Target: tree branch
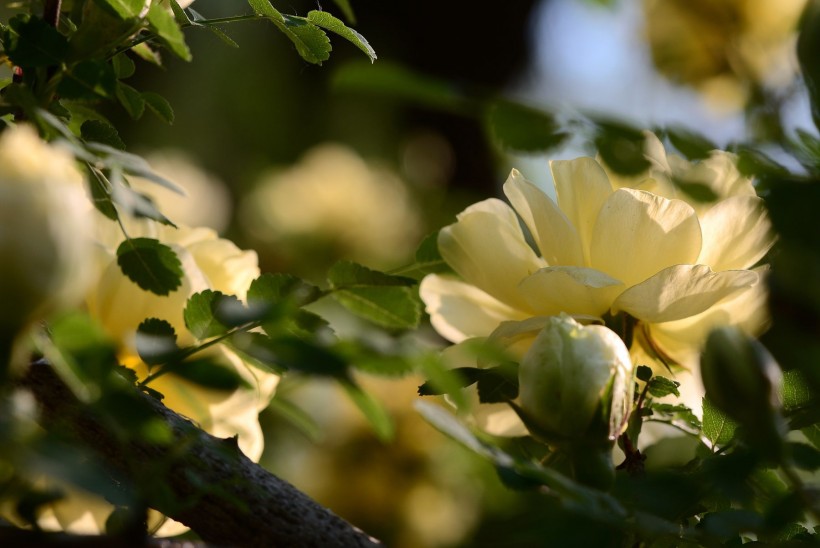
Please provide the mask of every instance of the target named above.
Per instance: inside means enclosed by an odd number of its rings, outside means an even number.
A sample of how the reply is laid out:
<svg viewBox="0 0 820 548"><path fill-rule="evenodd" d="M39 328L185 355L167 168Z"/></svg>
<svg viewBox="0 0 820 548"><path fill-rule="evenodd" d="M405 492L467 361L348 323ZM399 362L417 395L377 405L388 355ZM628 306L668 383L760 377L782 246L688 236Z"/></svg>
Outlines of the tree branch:
<svg viewBox="0 0 820 548"><path fill-rule="evenodd" d="M162 487L142 493L149 506L190 527L206 542L234 546L364 547L375 546L380 543L324 508L291 485L249 460L238 448L234 439L221 439L211 436L149 396L144 395L154 414L166 423L173 433L174 442L166 446L130 442L124 443L76 398L48 364L42 360L31 365L20 384L32 392L40 406L42 424L47 429L55 429L79 441L97 455L116 473L131 478L143 478L152 473L162 473L161 481L151 482ZM165 467L157 467L158 462L167 463ZM168 500L167 489L174 495Z"/></svg>

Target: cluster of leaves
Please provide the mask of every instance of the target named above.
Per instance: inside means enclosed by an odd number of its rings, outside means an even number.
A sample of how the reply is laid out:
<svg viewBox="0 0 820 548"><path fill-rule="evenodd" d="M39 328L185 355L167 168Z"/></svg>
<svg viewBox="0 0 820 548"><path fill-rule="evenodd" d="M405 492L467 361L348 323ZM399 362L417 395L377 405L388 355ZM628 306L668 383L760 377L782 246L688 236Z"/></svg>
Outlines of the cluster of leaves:
<svg viewBox="0 0 820 548"><path fill-rule="evenodd" d="M96 106L105 102L118 104L136 121L148 110L169 125L174 119L173 109L166 99L154 92L138 90L125 82L136 72L136 61L162 65L164 52L187 61L192 58L182 30L190 28L209 30L231 46L237 45L219 28L227 24L250 20L268 20L291 40L300 56L309 63L320 64L329 58L331 46L327 31L350 41L374 62L376 54L365 38L327 11L310 11L306 17L283 15L267 0L248 0L253 13L218 19L208 19L190 7L182 9L176 0L88 0L72 2L69 11L59 12L60 1L46 0L43 16L31 12L38 3L31 1L28 11L16 15L0 27L4 61L14 67L14 78L0 85L0 115L33 122L47 139L63 141L85 166L95 206L107 217L117 221L120 215L144 217L171 224L146 195L135 191L128 185L128 176L140 176L181 193L176 186L156 174L142 158L125 152L125 146L117 131ZM180 271L174 267L173 250L150 238L136 242L130 240L120 251L121 265L151 255L153 265L160 265L157 283L142 288L162 295L179 285ZM336 2L349 21L354 19L348 1Z"/></svg>

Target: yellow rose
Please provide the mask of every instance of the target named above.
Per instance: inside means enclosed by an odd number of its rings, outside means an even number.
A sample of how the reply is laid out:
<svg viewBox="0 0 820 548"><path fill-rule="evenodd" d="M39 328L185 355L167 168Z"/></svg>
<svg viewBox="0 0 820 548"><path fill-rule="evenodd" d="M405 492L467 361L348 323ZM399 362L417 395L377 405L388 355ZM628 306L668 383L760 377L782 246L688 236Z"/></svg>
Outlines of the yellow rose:
<svg viewBox="0 0 820 548"><path fill-rule="evenodd" d="M647 155L654 166L644 179L612 181L600 164L589 157L550 163L557 195L557 203L514 170L503 188L513 207L495 198L479 202L458 215L458 222L442 229L438 241L442 256L458 275L427 275L419 290L438 333L453 342L490 335L504 322L516 322L563 313L599 318L624 313L634 320L635 336L630 350L637 365L665 356L694 368L689 360L712 326L730 323L755 331L765 325L761 271L751 269L774 243L766 211L748 179L739 176L729 155L719 152L700 164L689 164L679 158L666 156L656 139ZM711 187L721 199L712 205L691 204L677 196L669 180L683 174ZM526 348L539 330L522 326L517 346ZM531 234L533 246L527 240L519 222L519 216ZM697 393L701 390L697 382L689 383Z"/></svg>
<svg viewBox="0 0 820 548"><path fill-rule="evenodd" d="M115 251L121 237L115 224L99 217L98 238L102 248L101 273L87 300L89 311L120 346L120 359L123 364L134 368L140 378L148 376L148 368L138 357L135 346L135 336L138 325L146 318L161 318L174 326L180 346L197 342L184 325L183 310L188 297L196 292L212 289L244 299L251 281L259 275L256 252L241 250L230 241L218 238L214 231L206 228L168 227L149 221L125 221L129 236L157 238L174 249L181 261L184 274L181 286L165 297L144 291L122 274L116 262ZM262 372L244 363L232 352L217 345L202 352L236 370L251 386L230 393L208 389L171 375L160 376L149 385L165 396L163 403L173 410L189 418L206 431L218 437L238 436L238 445L249 458L258 461L263 449L264 441L257 414L269 403L278 382L278 376ZM112 507L105 501L62 485L68 496L48 506L40 519L41 526L50 529L62 529L76 533L94 534L102 531ZM156 533L161 536L176 535L187 529L180 524L168 519ZM155 527L162 523L162 516L151 511L149 527Z"/></svg>
<svg viewBox="0 0 820 548"><path fill-rule="evenodd" d="M56 308L78 304L90 283L92 248L89 242L90 222L87 213L89 205L83 186L83 178L70 154L41 140L33 128L21 125L6 129L0 137L0 255L4 259L0 273L0 300L3 304L0 316L0 329L12 335L27 324Z"/></svg>

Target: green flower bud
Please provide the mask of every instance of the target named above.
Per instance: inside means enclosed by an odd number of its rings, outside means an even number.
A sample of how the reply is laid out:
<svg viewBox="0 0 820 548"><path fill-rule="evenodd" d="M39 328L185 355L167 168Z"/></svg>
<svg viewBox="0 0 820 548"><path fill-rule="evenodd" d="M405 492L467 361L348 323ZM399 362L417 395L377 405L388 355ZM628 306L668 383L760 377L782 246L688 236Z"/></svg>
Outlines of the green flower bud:
<svg viewBox="0 0 820 548"><path fill-rule="evenodd" d="M537 337L520 364L519 374L520 390L520 407L525 423L536 436L545 438L552 443L563 441L591 443L605 445L616 439L623 430L632 402L634 388L633 367L627 347L613 331L601 325L584 326L563 313L557 317L552 317Z"/></svg>
<svg viewBox="0 0 820 548"><path fill-rule="evenodd" d="M749 337L736 327L722 327L714 330L709 334L701 360L701 372L707 398L721 410L743 426L747 440L770 456L776 457L778 449L782 446L783 420L779 412L781 405L779 397L782 375L780 368L768 351L757 341Z"/></svg>

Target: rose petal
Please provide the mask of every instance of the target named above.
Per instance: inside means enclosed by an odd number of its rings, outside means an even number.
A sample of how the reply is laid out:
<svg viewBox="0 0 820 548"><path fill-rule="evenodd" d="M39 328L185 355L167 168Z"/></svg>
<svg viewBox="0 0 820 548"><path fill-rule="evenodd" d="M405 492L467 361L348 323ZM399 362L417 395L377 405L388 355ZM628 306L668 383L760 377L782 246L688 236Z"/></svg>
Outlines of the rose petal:
<svg viewBox="0 0 820 548"><path fill-rule="evenodd" d="M665 268L673 265L693 263L701 250L701 232L697 217L692 207L680 200L669 200L644 191L628 189L619 189L612 194L601 210L596 223L591 246L591 266L606 273L630 286L641 282Z"/></svg>
<svg viewBox="0 0 820 548"><path fill-rule="evenodd" d="M550 265L582 265L583 257L579 236L567 217L547 195L523 177L519 171L513 169L504 187L504 192L517 212L521 217L533 236L543 259Z"/></svg>
<svg viewBox="0 0 820 548"><path fill-rule="evenodd" d="M624 284L600 271L588 268L562 267L544 268L520 282L519 288L529 301L532 308L540 315L555 315L563 312L569 314L585 314L600 316L609 310L613 301L624 289Z"/></svg>
<svg viewBox="0 0 820 548"><path fill-rule="evenodd" d="M584 157L573 160L549 162L555 185L558 205L576 229L580 239L584 260L584 264L574 263L580 266L592 266L589 259L590 253L590 245L596 220L603 204L612 193L612 187L604 169L593 158Z"/></svg>
<svg viewBox="0 0 820 548"><path fill-rule="evenodd" d="M714 272L706 265L676 265L665 269L645 281L626 290L613 303L613 312L622 310L641 320L651 323L667 322L690 317L705 311L725 298L755 284L759 275L754 271L738 270Z"/></svg>
<svg viewBox="0 0 820 548"><path fill-rule="evenodd" d="M496 199L490 199L473 205L458 215L458 222L441 229L438 240L439 249L446 262L465 280L510 306L524 310L528 309L527 301L517 290L517 282L546 265L526 242L515 212L505 203Z"/></svg>
<svg viewBox="0 0 820 548"><path fill-rule="evenodd" d="M755 269L760 278L757 283L746 289L721 301L700 314L676 321L654 324L650 326L650 333L654 340L666 353L687 366L692 364L684 358L700 351L700 347L704 342L710 330L718 326L735 325L754 336L763 332L770 321L766 305L767 293L764 275L767 269Z"/></svg>
<svg viewBox="0 0 820 548"><path fill-rule="evenodd" d="M490 335L501 322L508 320L518 320L526 318L530 315L510 307L477 288L453 277L432 274L425 277L420 284L419 293L430 315L432 325L441 336L453 342L457 343L469 338Z"/></svg>
<svg viewBox="0 0 820 548"><path fill-rule="evenodd" d="M718 203L700 217L703 236L703 247L697 262L711 266L714 271L749 268L759 261L773 245L774 237L763 200L755 196L734 196Z"/></svg>

